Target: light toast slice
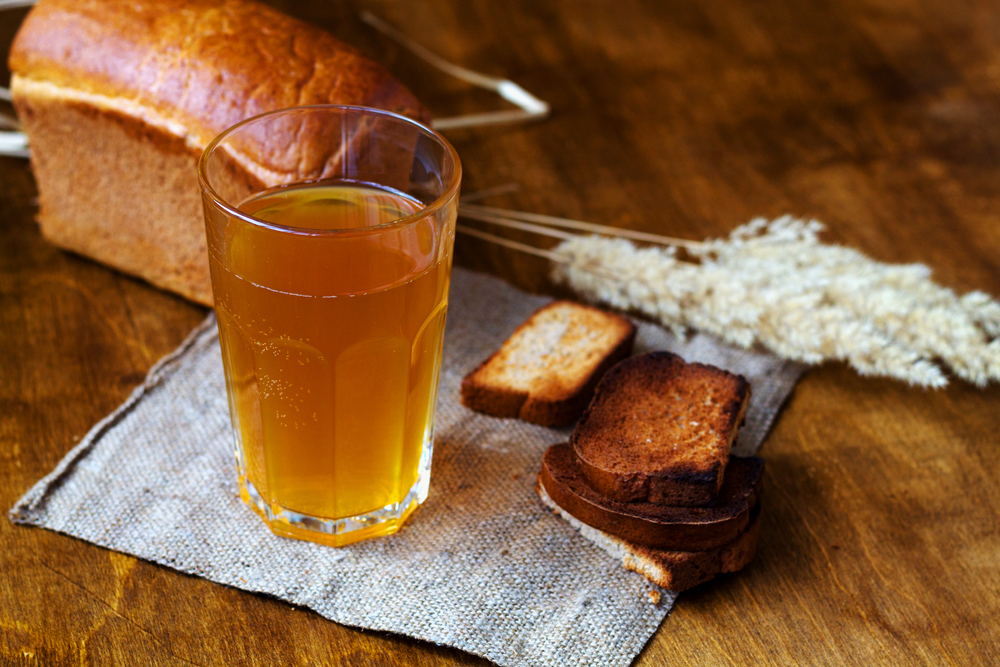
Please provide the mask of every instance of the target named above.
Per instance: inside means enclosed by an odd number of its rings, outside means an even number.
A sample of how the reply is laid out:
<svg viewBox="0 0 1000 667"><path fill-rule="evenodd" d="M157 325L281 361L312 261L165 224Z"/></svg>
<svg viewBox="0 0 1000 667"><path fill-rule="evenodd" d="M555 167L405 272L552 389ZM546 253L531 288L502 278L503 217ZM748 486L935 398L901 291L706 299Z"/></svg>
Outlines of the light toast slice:
<svg viewBox="0 0 1000 667"><path fill-rule="evenodd" d="M538 310L516 329L497 351L464 378L461 387L461 401L466 407L497 417L515 417L537 424L554 427L568 426L577 421L591 399L596 384L607 370L630 354L635 336L635 325L624 317L589 306L569 301L555 301Z"/></svg>
<svg viewBox="0 0 1000 667"><path fill-rule="evenodd" d="M672 506L704 506L714 503L722 485L730 451L740 425L744 420L750 396L750 386L743 377L708 365L686 362L678 356L667 352L654 352L624 360L606 373L597 388L594 397L573 433L570 440L581 474L596 492L617 502L642 502Z"/></svg>
<svg viewBox="0 0 1000 667"><path fill-rule="evenodd" d="M762 486L764 463L761 458L734 458L730 460L727 474L716 505L712 507L670 507L643 502L623 503L607 499L589 487L577 468L572 451L566 443L550 446L544 455L539 480L551 499L562 508L584 523L638 545L668 550L699 551L719 548L734 541L745 531L752 509L756 506Z"/></svg>

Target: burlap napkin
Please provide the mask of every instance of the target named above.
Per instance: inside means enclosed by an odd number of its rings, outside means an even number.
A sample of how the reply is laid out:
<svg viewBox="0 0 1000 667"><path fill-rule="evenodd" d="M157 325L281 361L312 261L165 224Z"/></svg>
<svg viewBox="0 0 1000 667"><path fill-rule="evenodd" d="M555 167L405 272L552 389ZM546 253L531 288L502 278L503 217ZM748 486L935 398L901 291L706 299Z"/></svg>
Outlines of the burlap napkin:
<svg viewBox="0 0 1000 667"><path fill-rule="evenodd" d="M438 412L430 497L398 535L337 549L277 537L239 500L220 351L214 317L207 319L178 350L160 362L125 404L93 428L52 473L40 481L10 510L12 521L37 525L244 590L271 594L347 625L399 633L469 651L503 665L628 665L659 626L676 597L665 592L658 606L651 601L653 586L639 575L627 571L545 507L532 489L545 447L568 438L569 432L479 415L459 405L460 379L498 346L545 298L523 294L497 279L456 269L452 286ZM658 327L642 324L636 350L667 349L744 374L753 384L753 399L738 449L745 454L756 451L802 368L769 356L726 348L701 335L681 345Z"/></svg>

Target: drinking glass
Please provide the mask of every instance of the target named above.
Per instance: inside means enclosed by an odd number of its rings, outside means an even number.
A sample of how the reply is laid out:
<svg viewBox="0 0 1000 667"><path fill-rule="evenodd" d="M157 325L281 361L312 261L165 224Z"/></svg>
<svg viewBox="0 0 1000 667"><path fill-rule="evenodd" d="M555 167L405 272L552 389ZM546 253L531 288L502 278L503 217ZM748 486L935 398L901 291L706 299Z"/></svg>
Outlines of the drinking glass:
<svg viewBox="0 0 1000 667"><path fill-rule="evenodd" d="M251 118L225 131L208 145L199 163L215 309L217 314L241 496L276 534L336 546L397 531L410 513L428 497L435 407L444 331L461 172L458 155L446 140L422 124L391 112L359 107L317 106L281 110Z"/></svg>

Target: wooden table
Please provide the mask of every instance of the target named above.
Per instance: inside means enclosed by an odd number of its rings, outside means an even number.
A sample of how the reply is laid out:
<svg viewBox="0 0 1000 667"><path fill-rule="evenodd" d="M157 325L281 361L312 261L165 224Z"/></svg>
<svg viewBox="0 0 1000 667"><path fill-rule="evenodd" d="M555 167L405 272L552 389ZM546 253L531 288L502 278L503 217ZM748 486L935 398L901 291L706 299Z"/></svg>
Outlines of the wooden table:
<svg viewBox="0 0 1000 667"><path fill-rule="evenodd" d="M475 69L510 77L552 103L553 117L542 124L450 132L466 166L465 191L514 181L522 187L496 204L695 239L722 234L753 217L790 213L827 222L830 236L888 262L926 262L944 285L1000 294L1000 37L995 3L984 0L938 3L911 0L638 2L435 0L417 4L370 0L359 3L280 2L287 12L324 26L391 68L439 115L496 108L500 103L417 62L359 21L355 12L367 7L444 55ZM917 391L894 381L865 379L833 363L806 374L761 452L768 462L760 552L750 568L686 593L637 661L637 665L822 664L996 664L1000 659L1000 391L954 382L946 391ZM487 664L467 654L397 636L347 629L284 603L213 584L63 536L0 521L0 663L7 665L341 664L364 665ZM52 468L93 424L123 401L147 370L205 316L205 310L46 244L33 221L34 183L26 161L0 157L0 507L5 508ZM458 264L502 275L528 289L547 290L545 261L459 237ZM24 11L0 13L0 48L5 49Z"/></svg>

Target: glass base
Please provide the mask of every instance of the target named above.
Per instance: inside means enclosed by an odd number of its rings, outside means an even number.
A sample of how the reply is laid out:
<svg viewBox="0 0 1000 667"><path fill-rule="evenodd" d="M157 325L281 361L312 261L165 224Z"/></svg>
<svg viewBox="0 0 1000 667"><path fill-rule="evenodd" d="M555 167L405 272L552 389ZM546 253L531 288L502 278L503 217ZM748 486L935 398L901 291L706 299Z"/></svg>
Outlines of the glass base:
<svg viewBox="0 0 1000 667"><path fill-rule="evenodd" d="M428 496L430 476L431 442L426 442L422 456L417 480L402 500L363 514L337 519L310 516L276 505L267 504L241 469L239 476L240 494L243 501L263 519L273 533L280 536L309 541L335 547L343 546L374 537L389 535L398 531L408 517Z"/></svg>

